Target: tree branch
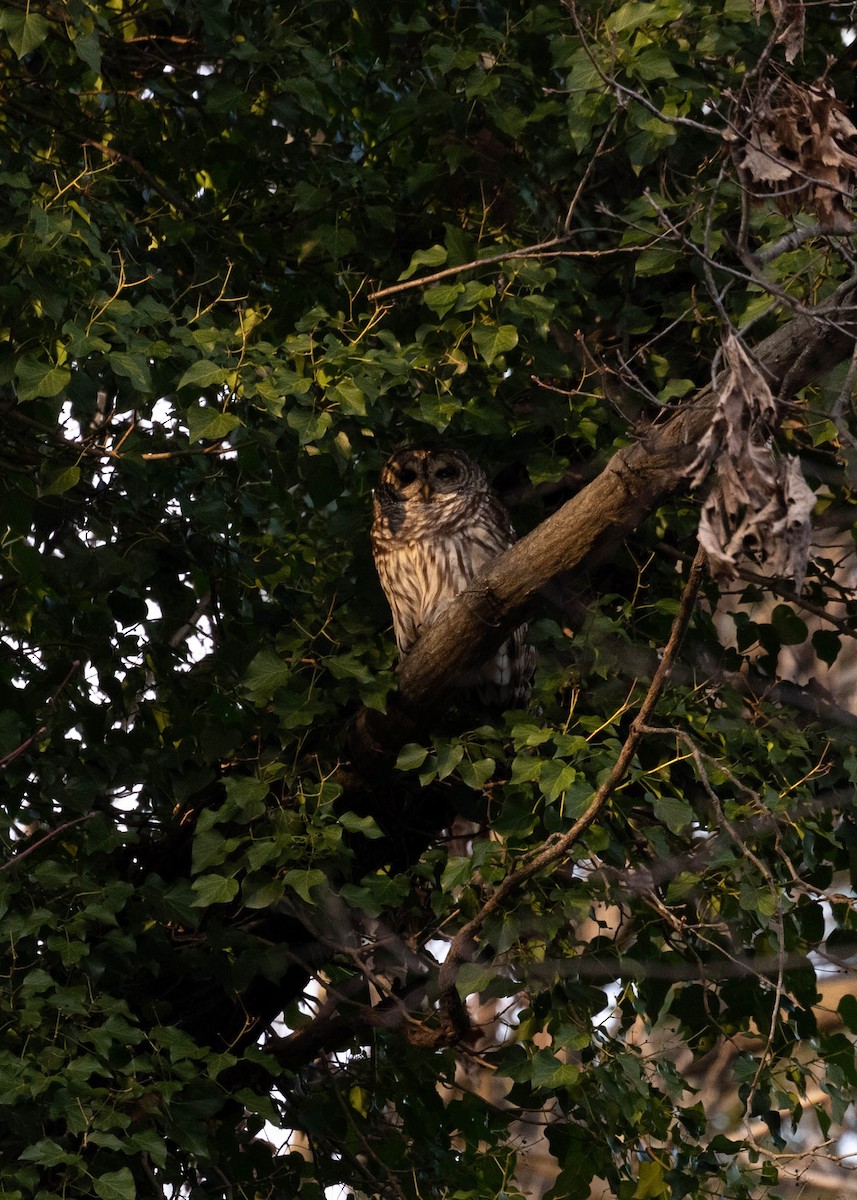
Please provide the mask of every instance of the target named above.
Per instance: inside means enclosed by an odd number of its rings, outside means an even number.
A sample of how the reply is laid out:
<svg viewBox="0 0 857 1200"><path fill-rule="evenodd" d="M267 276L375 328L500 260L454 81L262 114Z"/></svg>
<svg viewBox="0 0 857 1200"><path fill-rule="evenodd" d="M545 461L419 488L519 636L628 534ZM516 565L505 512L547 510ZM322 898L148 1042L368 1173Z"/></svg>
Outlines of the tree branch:
<svg viewBox="0 0 857 1200"><path fill-rule="evenodd" d="M555 513L499 557L457 596L399 665L399 693L392 698L386 714L364 709L357 715L349 733L352 762L361 775L371 774L388 762L406 740L413 738L428 715L436 708L453 676L485 661L525 618L540 590L558 574L603 559L670 494L681 486L702 434L709 427L715 400L713 388L707 385L693 400L649 428L639 441L615 453L600 474ZM853 304L857 281L851 281L833 297L810 312L792 318L754 348L754 356L776 391L785 384L791 394L820 378L851 353L857 338L857 307Z"/></svg>

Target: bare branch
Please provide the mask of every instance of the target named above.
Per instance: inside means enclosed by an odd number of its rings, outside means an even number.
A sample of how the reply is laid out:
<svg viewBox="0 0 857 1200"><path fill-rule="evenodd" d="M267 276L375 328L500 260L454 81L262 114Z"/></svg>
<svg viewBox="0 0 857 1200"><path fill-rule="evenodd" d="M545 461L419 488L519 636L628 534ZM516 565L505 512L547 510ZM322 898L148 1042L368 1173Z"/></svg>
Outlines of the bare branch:
<svg viewBox="0 0 857 1200"><path fill-rule="evenodd" d="M374 301L407 291L428 286L441 280L488 265L493 265L511 260L542 257L598 258L613 254L639 253L640 246L626 246L592 250L577 250L569 248L567 244L573 235L567 230L563 235L529 246L499 252L440 270L431 274L392 285L369 293L368 300ZM570 207L567 220L573 211Z"/></svg>
<svg viewBox="0 0 857 1200"><path fill-rule="evenodd" d="M28 846L0 865L0 872L10 869L16 866L25 858L46 843L74 827L91 819L97 814L94 810L83 815L63 823L47 833L36 841Z"/></svg>

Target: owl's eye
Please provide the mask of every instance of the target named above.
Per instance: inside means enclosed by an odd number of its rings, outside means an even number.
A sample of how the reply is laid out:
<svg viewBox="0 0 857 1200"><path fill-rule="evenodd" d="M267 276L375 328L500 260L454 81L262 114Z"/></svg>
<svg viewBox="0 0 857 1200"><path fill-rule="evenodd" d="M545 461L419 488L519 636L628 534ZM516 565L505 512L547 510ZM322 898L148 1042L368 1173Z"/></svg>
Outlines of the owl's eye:
<svg viewBox="0 0 857 1200"><path fill-rule="evenodd" d="M438 469L435 473L436 478L445 481L451 481L457 478L459 473L457 467L451 465Z"/></svg>
<svg viewBox="0 0 857 1200"><path fill-rule="evenodd" d="M414 482L417 478L416 473L413 469L406 468L398 472L398 481L401 485L406 486Z"/></svg>

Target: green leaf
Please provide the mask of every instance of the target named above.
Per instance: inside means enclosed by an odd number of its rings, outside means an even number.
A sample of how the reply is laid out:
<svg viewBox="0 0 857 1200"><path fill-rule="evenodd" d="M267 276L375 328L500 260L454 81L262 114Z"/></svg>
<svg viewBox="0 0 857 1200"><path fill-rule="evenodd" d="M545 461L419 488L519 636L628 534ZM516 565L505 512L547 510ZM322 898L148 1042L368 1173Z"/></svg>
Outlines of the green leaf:
<svg viewBox="0 0 857 1200"><path fill-rule="evenodd" d="M801 645L808 639L808 629L804 621L800 619L791 607L782 604L776 606L771 615L771 625L777 637L782 645Z"/></svg>
<svg viewBox="0 0 857 1200"><path fill-rule="evenodd" d="M369 816L360 817L352 811L348 811L339 815L339 823L351 833L359 833L370 839L378 839L384 836L374 819Z"/></svg>
<svg viewBox="0 0 857 1200"><path fill-rule="evenodd" d="M341 380L332 390L331 397L339 406L342 412L346 414L361 416L366 416L366 396L354 380Z"/></svg>
<svg viewBox="0 0 857 1200"><path fill-rule="evenodd" d="M74 39L74 47L77 55L94 73L100 74L102 69L100 41L96 33L93 31L85 33L79 33Z"/></svg>
<svg viewBox="0 0 857 1200"><path fill-rule="evenodd" d="M415 770L421 767L425 761L429 752L427 748L414 743L408 743L403 746L398 755L396 762L396 768L403 771Z"/></svg>
<svg viewBox="0 0 857 1200"><path fill-rule="evenodd" d="M527 754L520 754L513 760L511 782L515 784L534 781L539 779L546 760Z"/></svg>
<svg viewBox="0 0 857 1200"><path fill-rule="evenodd" d="M288 425L298 432L301 447L320 440L333 424L333 417L327 410L317 412L305 409L295 409L288 413L286 419Z"/></svg>
<svg viewBox="0 0 857 1200"><path fill-rule="evenodd" d="M71 379L71 370L65 366L59 366L26 356L18 360L15 369L15 374L19 382L16 390L19 401L27 401L39 398L52 398L67 388Z"/></svg>
<svg viewBox="0 0 857 1200"><path fill-rule="evenodd" d="M642 277L666 274L674 270L680 259L679 252L664 248L654 247L642 251L635 261L634 267L636 275Z"/></svg>
<svg viewBox="0 0 857 1200"><path fill-rule="evenodd" d="M115 1171L103 1174L92 1181L95 1192L102 1200L136 1200L137 1194L136 1186L131 1172L128 1167L123 1167Z"/></svg>
<svg viewBox="0 0 857 1200"><path fill-rule="evenodd" d="M462 1000L468 996L486 990L493 981L496 975L496 967L492 964L463 963L459 969L456 981L456 989Z"/></svg>
<svg viewBox="0 0 857 1200"><path fill-rule="evenodd" d="M668 80L677 78L675 67L668 55L661 49L657 47L649 47L642 52L631 65L631 73L637 77L648 82L659 80ZM672 131L671 138L675 138L675 131Z"/></svg>
<svg viewBox="0 0 857 1200"><path fill-rule="evenodd" d="M461 312L471 308L480 303L494 300L496 296L496 288L491 284L484 284L472 279L462 287L459 285L460 298L456 304L456 311ZM548 306L549 311L553 312L553 306L542 297L536 296L519 297L523 306L531 302L539 302L544 301Z"/></svg>
<svg viewBox="0 0 857 1200"><path fill-rule="evenodd" d="M109 357L110 366L114 373L129 380L138 392L149 394L152 390L152 381L149 365L144 355L119 352L112 352Z"/></svg>
<svg viewBox="0 0 857 1200"><path fill-rule="evenodd" d="M591 90L601 90L609 87L609 63L603 63L600 73L598 69L599 55L588 47L578 47L559 64L571 68L567 82L568 90L573 93L584 93ZM576 41L569 40L569 45L576 46ZM568 108L572 108L571 101Z"/></svg>
<svg viewBox="0 0 857 1200"><path fill-rule="evenodd" d="M247 908L254 909L267 908L276 903L282 898L285 888L283 881L267 877L253 876L244 881L242 888L242 902Z"/></svg>
<svg viewBox="0 0 857 1200"><path fill-rule="evenodd" d="M423 296L424 303L440 317L445 316L455 304L464 291L463 285L456 283L447 285L436 286L426 289Z"/></svg>
<svg viewBox="0 0 857 1200"><path fill-rule="evenodd" d="M63 494L78 484L82 472L78 464L53 470L45 470L40 479L40 487L39 492L42 496Z"/></svg>
<svg viewBox="0 0 857 1200"><path fill-rule="evenodd" d="M813 633L811 641L813 648L819 659L829 665L833 665L839 655L842 645L841 636L829 630L817 630Z"/></svg>
<svg viewBox="0 0 857 1200"><path fill-rule="evenodd" d="M709 1149L716 1153L734 1155L739 1153L743 1150L744 1146L743 1142L731 1139L722 1134L717 1134L709 1144Z"/></svg>
<svg viewBox="0 0 857 1200"><path fill-rule="evenodd" d="M668 380L668 381L663 389L658 392L658 400L663 403L667 403L675 399L681 398L687 395L695 389L696 386L693 380L682 378Z"/></svg>
<svg viewBox="0 0 857 1200"><path fill-rule="evenodd" d="M328 881L325 873L317 869L294 869L286 872L283 878L284 884L293 890L308 904L316 904L316 899L312 894L312 889L326 886Z"/></svg>
<svg viewBox="0 0 857 1200"><path fill-rule="evenodd" d="M18 713L8 710L0 711L0 758L4 757L14 748L20 745L24 736L24 725Z"/></svg>
<svg viewBox="0 0 857 1200"><path fill-rule="evenodd" d="M679 797L668 795L664 796L654 796L653 807L656 818L665 824L670 831L677 834L683 832L692 824L694 817L693 809L686 801Z"/></svg>
<svg viewBox="0 0 857 1200"><path fill-rule="evenodd" d="M662 1167L658 1161L642 1161L639 1166L638 1183L632 1195L632 1200L659 1200L670 1195L670 1189L664 1180Z"/></svg>
<svg viewBox="0 0 857 1200"><path fill-rule="evenodd" d="M443 245L435 244L427 249L417 251L413 254L409 265L399 277L400 282L409 279L422 266L436 267L446 263L448 251Z"/></svg>
<svg viewBox="0 0 857 1200"><path fill-rule="evenodd" d="M847 1028L853 1033L857 1033L857 997L850 993L844 993L840 999L837 1008L839 1014Z"/></svg>
<svg viewBox="0 0 857 1200"><path fill-rule="evenodd" d="M270 700L278 689L286 685L291 677L292 671L272 650L264 649L258 652L249 665L244 680L244 687L256 704L263 704Z"/></svg>
<svg viewBox="0 0 857 1200"><path fill-rule="evenodd" d="M501 355L517 346L518 342L518 332L514 325L480 325L473 328L471 335L474 344L478 352L486 361L490 365Z"/></svg>
<svg viewBox="0 0 857 1200"><path fill-rule="evenodd" d="M657 5L653 3L637 2L631 0L612 13L605 21L605 28L611 33L621 33L636 28L644 24L650 19L657 9Z"/></svg>
<svg viewBox="0 0 857 1200"><path fill-rule="evenodd" d="M549 803L553 803L575 780L577 776L577 769L570 764L560 759L553 759L542 763L539 775L539 788Z"/></svg>
<svg viewBox="0 0 857 1200"><path fill-rule="evenodd" d="M242 424L240 419L232 413L222 412L216 408L208 406L197 406L189 409L187 415L190 443L201 440L220 440Z"/></svg>
<svg viewBox="0 0 857 1200"><path fill-rule="evenodd" d="M264 781L253 777L243 778L231 776L225 780L225 788L231 815L239 820L250 821L263 815L266 810L266 803L271 787Z"/></svg>
<svg viewBox="0 0 857 1200"><path fill-rule="evenodd" d="M19 1156L22 1161L33 1162L48 1167L74 1162L78 1156L67 1152L60 1144L48 1138L42 1138L22 1151Z"/></svg>
<svg viewBox="0 0 857 1200"><path fill-rule="evenodd" d="M440 745L437 749L436 755L437 759L437 777L442 780L448 777L456 768L464 757L464 747L459 743L453 743L446 745Z"/></svg>
<svg viewBox="0 0 857 1200"><path fill-rule="evenodd" d="M234 839L228 840L216 830L210 829L196 832L194 837L191 869L194 874L198 874L211 866L219 865L225 861L231 846L235 844Z"/></svg>
<svg viewBox="0 0 857 1200"><path fill-rule="evenodd" d="M580 1069L576 1064L563 1062L554 1055L552 1051L545 1049L537 1052L533 1059L532 1066L532 1081L535 1087L554 1089L553 1088L573 1086L578 1080L580 1075Z"/></svg>
<svg viewBox="0 0 857 1200"><path fill-rule="evenodd" d="M193 903L195 907L208 907L215 904L230 902L238 892L238 884L236 879L215 874L206 874L193 881L192 887L195 897Z"/></svg>
<svg viewBox="0 0 857 1200"><path fill-rule="evenodd" d="M10 45L19 59L30 53L41 45L50 31L50 23L39 13L29 11L29 5L22 11L7 7L0 12L0 29L6 32Z"/></svg>
<svg viewBox="0 0 857 1200"><path fill-rule="evenodd" d="M198 388L209 388L223 385L226 381L227 373L225 369L205 360L198 360L190 365L182 375L177 385L178 389L192 386Z"/></svg>
<svg viewBox="0 0 857 1200"><path fill-rule="evenodd" d="M487 758L471 761L465 758L461 762L458 767L458 774L462 781L469 787L479 791L492 776L496 768L496 761L492 758Z"/></svg>
<svg viewBox="0 0 857 1200"><path fill-rule="evenodd" d="M450 892L470 882L474 867L473 860L469 857L452 856L448 859L445 865L441 879L441 887L444 892Z"/></svg>

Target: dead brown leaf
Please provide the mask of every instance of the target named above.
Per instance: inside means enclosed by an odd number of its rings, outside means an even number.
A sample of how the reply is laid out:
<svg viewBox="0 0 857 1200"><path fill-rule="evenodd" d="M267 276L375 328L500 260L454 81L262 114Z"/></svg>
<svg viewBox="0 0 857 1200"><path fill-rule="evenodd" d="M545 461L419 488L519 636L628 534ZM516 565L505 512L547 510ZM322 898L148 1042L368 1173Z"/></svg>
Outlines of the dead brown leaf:
<svg viewBox="0 0 857 1200"><path fill-rule="evenodd" d="M776 42L783 45L786 59L789 63L793 62L798 54L802 53L805 34L805 9L803 0L767 0L768 7L775 24ZM759 22L765 7L766 0L753 0L753 9L755 20Z"/></svg>
<svg viewBox="0 0 857 1200"><path fill-rule="evenodd" d="M851 202L857 178L857 129L828 85L819 81L807 89L781 77L765 95L755 97L744 134L729 133L728 140L738 143L735 158L739 172L750 192L772 196L781 211L788 215L802 209L814 211L820 225L831 232L846 232L852 227Z"/></svg>
<svg viewBox="0 0 857 1200"><path fill-rule="evenodd" d="M791 579L799 591L805 574L810 536L810 517L816 498L804 479L798 458L775 455L771 440L776 418L776 406L767 383L737 337L731 332L724 341L723 349L727 370L712 423L703 439L689 472L692 486L698 487L714 466L714 481L702 510L698 538L708 556L714 577L732 577L740 560L749 560L779 577Z"/></svg>

